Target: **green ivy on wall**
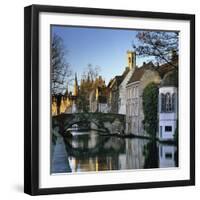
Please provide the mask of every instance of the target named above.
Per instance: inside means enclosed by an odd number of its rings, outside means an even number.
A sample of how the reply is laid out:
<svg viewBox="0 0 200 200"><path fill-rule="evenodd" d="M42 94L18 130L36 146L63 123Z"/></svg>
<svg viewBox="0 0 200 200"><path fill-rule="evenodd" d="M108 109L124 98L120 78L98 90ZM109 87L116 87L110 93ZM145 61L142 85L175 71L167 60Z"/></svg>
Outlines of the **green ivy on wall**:
<svg viewBox="0 0 200 200"><path fill-rule="evenodd" d="M153 138L156 138L157 127L158 121L158 114L157 116L158 110L158 86L154 83L149 83L145 88L143 92L143 97L142 95L143 101L143 106L144 118L143 123L145 131Z"/></svg>

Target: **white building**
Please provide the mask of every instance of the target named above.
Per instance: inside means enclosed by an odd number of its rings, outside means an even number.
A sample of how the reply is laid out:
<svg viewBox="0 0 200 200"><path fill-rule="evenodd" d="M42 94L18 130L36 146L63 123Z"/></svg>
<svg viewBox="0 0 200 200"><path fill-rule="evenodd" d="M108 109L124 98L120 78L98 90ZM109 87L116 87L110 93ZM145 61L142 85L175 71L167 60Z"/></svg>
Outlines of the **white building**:
<svg viewBox="0 0 200 200"><path fill-rule="evenodd" d="M128 66L127 71L124 78L123 79L123 80L119 86L119 92L118 109L119 107L118 113L120 114L124 114L125 116L126 112L126 86L131 77L135 70L136 66L136 53L131 51L127 51L128 62Z"/></svg>
<svg viewBox="0 0 200 200"><path fill-rule="evenodd" d="M177 107L178 103L177 98L177 76L175 71L173 71L165 75L161 83L161 85L159 89L159 139L162 140L172 140L174 139L174 135L177 127Z"/></svg>

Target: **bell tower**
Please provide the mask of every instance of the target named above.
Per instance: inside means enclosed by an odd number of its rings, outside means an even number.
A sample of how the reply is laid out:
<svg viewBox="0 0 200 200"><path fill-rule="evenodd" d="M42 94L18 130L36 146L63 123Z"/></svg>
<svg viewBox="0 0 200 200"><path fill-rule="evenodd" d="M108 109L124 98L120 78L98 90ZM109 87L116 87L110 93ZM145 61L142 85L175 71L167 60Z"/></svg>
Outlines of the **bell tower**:
<svg viewBox="0 0 200 200"><path fill-rule="evenodd" d="M136 53L132 51L127 51L128 66L129 70L135 70L136 64Z"/></svg>

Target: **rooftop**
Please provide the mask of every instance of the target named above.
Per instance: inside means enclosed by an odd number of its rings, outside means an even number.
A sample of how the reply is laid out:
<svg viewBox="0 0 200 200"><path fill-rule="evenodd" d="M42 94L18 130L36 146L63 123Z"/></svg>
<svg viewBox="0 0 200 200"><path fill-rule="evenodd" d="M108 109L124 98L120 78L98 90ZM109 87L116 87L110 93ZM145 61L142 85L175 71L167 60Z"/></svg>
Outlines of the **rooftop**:
<svg viewBox="0 0 200 200"><path fill-rule="evenodd" d="M135 70L128 83L129 84L133 82L139 81L143 75L145 71L145 70L150 69L151 69L155 70L154 66L152 62L148 62L150 63L142 63L144 64L140 67L135 69Z"/></svg>

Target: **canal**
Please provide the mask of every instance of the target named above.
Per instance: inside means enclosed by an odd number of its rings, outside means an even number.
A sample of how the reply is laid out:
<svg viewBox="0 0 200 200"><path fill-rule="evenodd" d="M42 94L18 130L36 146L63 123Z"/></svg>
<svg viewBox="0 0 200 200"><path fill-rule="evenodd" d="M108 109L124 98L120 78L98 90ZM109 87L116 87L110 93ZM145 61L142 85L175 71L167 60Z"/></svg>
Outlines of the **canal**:
<svg viewBox="0 0 200 200"><path fill-rule="evenodd" d="M96 131L91 130L91 131L80 132L76 131L71 131L71 136L65 137L58 136L56 143L52 144L53 149L52 154L52 162L51 173L79 172L98 171L113 170L143 169L152 168L157 168L178 167L178 162L177 147L173 144L166 144L157 142L153 142L149 139L133 138L125 138L114 136L108 136L102 135Z"/></svg>

